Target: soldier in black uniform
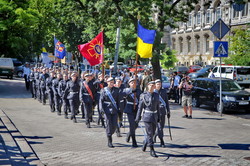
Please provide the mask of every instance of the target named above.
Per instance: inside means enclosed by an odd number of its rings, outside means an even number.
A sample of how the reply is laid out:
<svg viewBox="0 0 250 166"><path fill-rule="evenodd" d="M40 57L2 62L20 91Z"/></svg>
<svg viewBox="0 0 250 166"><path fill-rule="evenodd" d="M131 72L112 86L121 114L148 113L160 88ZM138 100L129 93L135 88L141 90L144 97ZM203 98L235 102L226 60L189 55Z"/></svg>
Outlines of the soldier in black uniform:
<svg viewBox="0 0 250 166"><path fill-rule="evenodd" d="M30 89L31 95L32 93L32 98L35 98L35 92L34 91L35 87L34 89L35 75L35 68L31 68L31 72L29 76Z"/></svg>
<svg viewBox="0 0 250 166"><path fill-rule="evenodd" d="M164 134L163 131L165 124L165 117L167 113L167 118L170 118L170 111L168 97L166 89L162 88L162 83L160 79L156 79L158 80L155 80L155 86L156 84L155 92L159 93L160 105L159 109L160 117L160 121L157 125L157 131L155 135L154 136L154 142L156 142L156 137L158 136L160 140L161 144L160 143L161 147L165 147L165 144L163 138Z"/></svg>
<svg viewBox="0 0 250 166"><path fill-rule="evenodd" d="M102 73L99 73L98 75L98 79L94 82L94 86L96 90L95 100L97 103L98 116L97 125L99 125L101 121L101 125L104 127L105 127L104 120L104 119L101 113L99 105L100 93L103 88L107 86L107 84L108 83L104 82L104 77L103 79Z"/></svg>
<svg viewBox="0 0 250 166"><path fill-rule="evenodd" d="M40 94L43 105L47 104L46 103L46 93L45 95L46 87L46 79L50 76L46 73L46 69L44 68L43 67L42 74L40 76Z"/></svg>
<svg viewBox="0 0 250 166"><path fill-rule="evenodd" d="M65 116L65 119L68 119L68 112L69 108L70 104L69 106L69 101L68 99L63 97L64 95L67 83L69 81L68 79L68 75L69 74L65 73L63 75L63 81L62 79L59 83L59 88L58 86L59 92L59 94L61 98L64 112Z"/></svg>
<svg viewBox="0 0 250 166"><path fill-rule="evenodd" d="M82 114L82 119L86 118L85 117L84 104L82 101L80 105ZM79 81L80 83L81 86L85 80L84 75L87 73L83 72L81 73L81 77Z"/></svg>
<svg viewBox="0 0 250 166"><path fill-rule="evenodd" d="M69 101L71 113L71 118L69 119L73 120L74 123L77 123L75 115L76 115L76 111L78 110L79 106L79 96L80 86L77 74L76 72L72 72L71 76L71 80L67 82L67 84L64 95L63 97L68 99Z"/></svg>
<svg viewBox="0 0 250 166"><path fill-rule="evenodd" d="M131 136L132 138L132 147L138 147L137 144L135 136L135 131L138 126L138 125L135 121L138 108L139 98L141 93L140 89L136 88L136 84L135 79L134 80L133 78L128 81L129 85L129 88L125 88L123 92L123 93L125 100L126 105L125 106L124 113L127 113L127 115L129 123L129 129L130 129L128 133L127 134L126 141L129 142ZM135 97L137 98L134 98Z"/></svg>
<svg viewBox="0 0 250 166"><path fill-rule="evenodd" d="M80 94L80 102L82 102L84 107L86 123L87 127L90 128L90 122L92 115L92 110L93 104L95 100L94 98L95 94L95 88L91 80L90 79L91 75L92 74L88 73L84 75L85 79L86 80L81 83Z"/></svg>
<svg viewBox="0 0 250 166"><path fill-rule="evenodd" d="M40 82L39 78L40 76L40 68L37 68L37 72L35 74L35 81L36 93L36 97L35 100L36 98L39 102L40 96L40 86L39 88Z"/></svg>
<svg viewBox="0 0 250 166"><path fill-rule="evenodd" d="M138 124L142 116L143 123L144 122L147 135L147 140L144 140L142 150L145 151L148 144L150 147L150 155L153 157L158 157L155 152L154 150L154 146L153 137L155 134L157 123L160 119L159 118L160 114L159 113L159 108L160 104L159 95L158 93L154 92L155 87L155 83L154 81L150 81L149 83L148 81L147 91L141 94L139 104L138 110L136 118L136 121Z"/></svg>
<svg viewBox="0 0 250 166"><path fill-rule="evenodd" d="M114 86L114 81L112 77L111 77L107 79L107 82L108 86L101 90L100 98L99 103L101 112L103 112L105 117L106 125L106 132L108 140L108 147L112 148L114 147L112 143L112 136L115 131L117 127L117 122L119 107L119 92L117 88L115 87Z"/></svg>
<svg viewBox="0 0 250 166"><path fill-rule="evenodd" d="M52 82L55 78L55 74L53 70L51 70L50 73L50 77L46 79L46 90L48 95L50 108L51 110L51 112L55 112L55 108L54 97L52 87Z"/></svg>
<svg viewBox="0 0 250 166"><path fill-rule="evenodd" d="M121 77L116 77L115 80L115 85L114 85L117 89L118 87L119 93L119 97L120 105L119 109L120 109L118 113L118 125L116 133L117 131L117 137L122 137L120 133L120 129L123 125L122 124L123 116L123 112L125 105L124 100L123 91L125 88L126 87L122 84L122 80Z"/></svg>
<svg viewBox="0 0 250 166"><path fill-rule="evenodd" d="M61 73L57 73L57 75L56 80L55 78L52 82L52 88L54 96L55 108L56 111L58 115L61 115L61 98L59 94L59 83L62 79Z"/></svg>

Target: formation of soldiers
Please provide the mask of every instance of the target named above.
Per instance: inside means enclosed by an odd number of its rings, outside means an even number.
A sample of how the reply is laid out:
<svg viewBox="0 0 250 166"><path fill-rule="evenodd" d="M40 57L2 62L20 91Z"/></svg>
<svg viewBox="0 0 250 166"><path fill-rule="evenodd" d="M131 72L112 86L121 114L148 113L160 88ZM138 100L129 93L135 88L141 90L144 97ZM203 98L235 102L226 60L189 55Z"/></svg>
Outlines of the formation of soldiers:
<svg viewBox="0 0 250 166"><path fill-rule="evenodd" d="M44 105L46 104L46 99L49 99L50 111L53 112L57 112L58 116L64 113L65 120L69 118L75 123L77 123L76 115L81 113L82 117L85 121L87 128L91 128L91 121L93 124L93 115L95 107L97 107L98 115L97 124L105 128L108 141L108 147L113 148L112 139L112 135L116 132L118 137L121 137L120 128L124 127L123 122L126 113L129 124L129 131L126 136L126 141L129 142L132 140L132 147L138 147L136 139L136 130L139 126L144 130L140 124L140 120L144 121L145 129L145 141L144 139L142 150L145 151L148 145L150 148L150 155L157 158L157 156L154 150L154 145L157 137L159 138L161 147L165 147L163 130L165 125L165 116L170 119L170 112L168 98L166 90L162 88L161 80L152 81L149 77L149 72L146 70L146 75L135 77L124 72L119 77L115 77L115 79L109 75L89 73L82 72L79 78L77 71L71 71L67 69L38 67L40 68L32 68L29 76L31 93L33 98L36 99Z"/></svg>

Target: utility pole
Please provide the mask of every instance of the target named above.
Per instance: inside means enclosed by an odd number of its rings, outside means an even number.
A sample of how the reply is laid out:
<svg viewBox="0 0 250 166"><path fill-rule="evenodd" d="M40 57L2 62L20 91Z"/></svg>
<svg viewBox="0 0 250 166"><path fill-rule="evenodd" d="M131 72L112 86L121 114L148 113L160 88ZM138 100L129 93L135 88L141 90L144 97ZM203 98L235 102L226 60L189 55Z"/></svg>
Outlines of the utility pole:
<svg viewBox="0 0 250 166"><path fill-rule="evenodd" d="M119 50L120 36L120 29L122 17L120 15L118 18L118 22L119 24L117 29L116 42L115 54L114 61L114 73L117 74L117 64L118 60Z"/></svg>

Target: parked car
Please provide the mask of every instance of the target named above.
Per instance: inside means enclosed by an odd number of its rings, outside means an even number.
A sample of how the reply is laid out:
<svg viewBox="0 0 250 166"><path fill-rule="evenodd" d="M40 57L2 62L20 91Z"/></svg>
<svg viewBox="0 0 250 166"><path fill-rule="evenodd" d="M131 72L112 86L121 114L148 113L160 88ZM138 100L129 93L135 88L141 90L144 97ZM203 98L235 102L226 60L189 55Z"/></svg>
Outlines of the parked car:
<svg viewBox="0 0 250 166"><path fill-rule="evenodd" d="M122 69L122 68L124 65L124 63L122 62L117 62L117 69ZM114 68L114 63L112 63L109 68L112 69Z"/></svg>
<svg viewBox="0 0 250 166"><path fill-rule="evenodd" d="M189 68L185 66L178 66L174 67L172 71L175 72L177 72L178 75L187 74L188 74Z"/></svg>
<svg viewBox="0 0 250 166"><path fill-rule="evenodd" d="M14 71L14 67L13 62L11 58L0 58L0 76L8 76L6 77L12 79L13 77Z"/></svg>
<svg viewBox="0 0 250 166"><path fill-rule="evenodd" d="M199 72L189 73L188 75L192 80L198 78L204 77L208 77L209 72L210 68L209 67L205 67L207 68L204 68L198 71Z"/></svg>
<svg viewBox="0 0 250 166"><path fill-rule="evenodd" d="M250 86L250 66L238 66L226 65L222 65L221 68L221 77L232 79L236 81L241 85L248 86ZM213 73L215 76L216 77L220 77L220 66L217 66L213 68Z"/></svg>
<svg viewBox="0 0 250 166"><path fill-rule="evenodd" d="M191 73L199 71L201 68L201 66L197 65L193 65L189 67L189 71L187 72Z"/></svg>
<svg viewBox="0 0 250 166"><path fill-rule="evenodd" d="M211 106L213 106L216 111L220 112L219 91L219 78L198 78L193 82L192 97L192 102L194 107L198 107L203 104ZM245 91L244 88L241 88L238 83L233 80L225 78L222 78L222 112L224 112L227 110L232 110L237 111L241 109L243 109L247 111L249 111L250 107L250 92Z"/></svg>
<svg viewBox="0 0 250 166"><path fill-rule="evenodd" d="M17 59L12 58L14 66L14 75L16 75L18 77L22 77L23 75L23 67L24 67L21 61L15 60Z"/></svg>
<svg viewBox="0 0 250 166"><path fill-rule="evenodd" d="M168 92L169 89L170 87L170 82L167 76L162 75L162 86L165 90L166 88Z"/></svg>

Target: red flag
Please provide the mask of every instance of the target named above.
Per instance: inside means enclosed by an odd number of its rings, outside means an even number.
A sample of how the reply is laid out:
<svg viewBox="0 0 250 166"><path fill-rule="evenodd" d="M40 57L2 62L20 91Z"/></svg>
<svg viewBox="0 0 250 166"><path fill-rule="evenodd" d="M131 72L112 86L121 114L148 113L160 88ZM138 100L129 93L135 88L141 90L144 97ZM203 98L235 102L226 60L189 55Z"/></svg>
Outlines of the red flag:
<svg viewBox="0 0 250 166"><path fill-rule="evenodd" d="M83 57L85 57L87 59L91 66L93 66L99 64L103 62L103 47L104 49L103 42L103 32L100 32L95 38L88 43L80 45L78 45L78 48Z"/></svg>

